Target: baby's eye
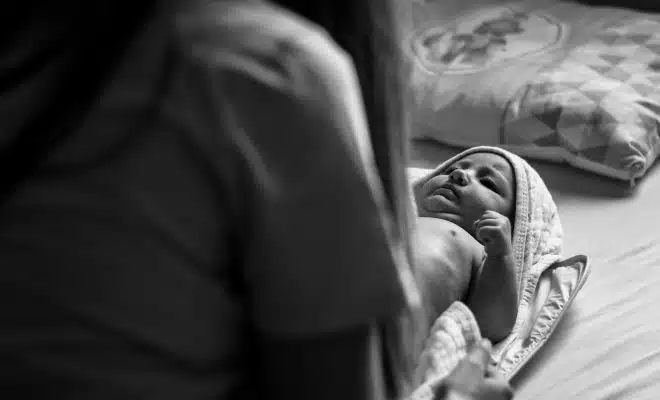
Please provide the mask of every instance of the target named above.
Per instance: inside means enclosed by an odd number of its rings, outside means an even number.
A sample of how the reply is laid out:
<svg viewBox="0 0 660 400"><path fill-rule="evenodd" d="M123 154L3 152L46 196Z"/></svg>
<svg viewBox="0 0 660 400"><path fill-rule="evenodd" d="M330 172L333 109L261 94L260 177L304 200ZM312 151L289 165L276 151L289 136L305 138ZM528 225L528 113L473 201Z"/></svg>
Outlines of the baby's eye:
<svg viewBox="0 0 660 400"><path fill-rule="evenodd" d="M493 192L499 193L499 189L497 185L491 180L487 179L483 180L481 182L484 186L490 190L495 191Z"/></svg>

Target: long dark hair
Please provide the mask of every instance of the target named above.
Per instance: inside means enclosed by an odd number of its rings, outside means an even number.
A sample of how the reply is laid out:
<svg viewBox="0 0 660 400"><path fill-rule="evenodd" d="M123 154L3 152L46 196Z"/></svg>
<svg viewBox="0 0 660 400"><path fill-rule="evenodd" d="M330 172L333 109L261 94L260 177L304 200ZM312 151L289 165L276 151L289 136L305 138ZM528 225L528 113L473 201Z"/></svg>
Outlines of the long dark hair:
<svg viewBox="0 0 660 400"><path fill-rule="evenodd" d="M412 212L405 167L408 153L408 125L406 118L407 93L403 54L399 51L401 43L393 0L325 0L311 1L277 0L278 4L319 25L329 33L335 42L351 56L358 76L367 116L372 146L376 164L394 220L394 239L403 251L399 267L411 271L412 258L410 245ZM409 391L412 381L412 372L419 349L418 330L425 326L426 321L415 321L419 316L412 310L407 310L399 321L383 328L391 381L391 393L400 395Z"/></svg>

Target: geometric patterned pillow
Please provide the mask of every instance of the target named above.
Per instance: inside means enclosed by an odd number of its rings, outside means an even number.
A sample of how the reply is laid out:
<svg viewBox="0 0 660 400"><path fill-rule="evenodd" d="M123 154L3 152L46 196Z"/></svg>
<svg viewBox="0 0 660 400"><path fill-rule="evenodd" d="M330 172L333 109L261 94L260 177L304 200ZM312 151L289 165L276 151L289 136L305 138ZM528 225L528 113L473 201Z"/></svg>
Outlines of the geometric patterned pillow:
<svg viewBox="0 0 660 400"><path fill-rule="evenodd" d="M500 143L506 147L517 148L519 153L530 155L551 154L555 158L560 157L578 167L621 179L633 181L642 176L660 154L660 22L642 17L611 24L586 43L571 49L559 65L547 66L537 76L522 87L506 106L500 133Z"/></svg>

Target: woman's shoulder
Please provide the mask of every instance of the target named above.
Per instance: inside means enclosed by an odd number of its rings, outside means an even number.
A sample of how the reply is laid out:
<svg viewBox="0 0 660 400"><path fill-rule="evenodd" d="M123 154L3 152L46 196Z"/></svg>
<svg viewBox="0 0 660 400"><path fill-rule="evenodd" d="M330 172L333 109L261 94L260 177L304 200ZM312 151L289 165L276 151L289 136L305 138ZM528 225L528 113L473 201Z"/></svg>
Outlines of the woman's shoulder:
<svg viewBox="0 0 660 400"><path fill-rule="evenodd" d="M226 0L194 5L178 11L176 17L176 27L180 48L193 60L204 64L213 70L242 74L272 85L280 85L289 83L300 75L322 75L325 82L329 75L336 79L344 75L350 79L354 73L352 63L346 53L320 27L285 9L269 3L260 1L238 1Z"/></svg>

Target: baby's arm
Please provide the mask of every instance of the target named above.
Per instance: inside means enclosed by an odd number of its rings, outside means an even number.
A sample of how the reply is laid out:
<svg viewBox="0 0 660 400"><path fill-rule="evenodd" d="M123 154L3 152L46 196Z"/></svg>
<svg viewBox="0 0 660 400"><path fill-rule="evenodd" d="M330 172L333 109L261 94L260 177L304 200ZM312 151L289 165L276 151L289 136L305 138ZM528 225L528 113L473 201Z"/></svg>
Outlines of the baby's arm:
<svg viewBox="0 0 660 400"><path fill-rule="evenodd" d="M477 257L474 261L482 265L475 275L473 283L468 294L467 303L475 315L483 335L494 343L504 339L511 332L517 315L518 301L518 292L516 282L515 266L512 249L510 221L505 217L489 210L477 224L477 239L484 244L486 253L485 260Z"/></svg>

